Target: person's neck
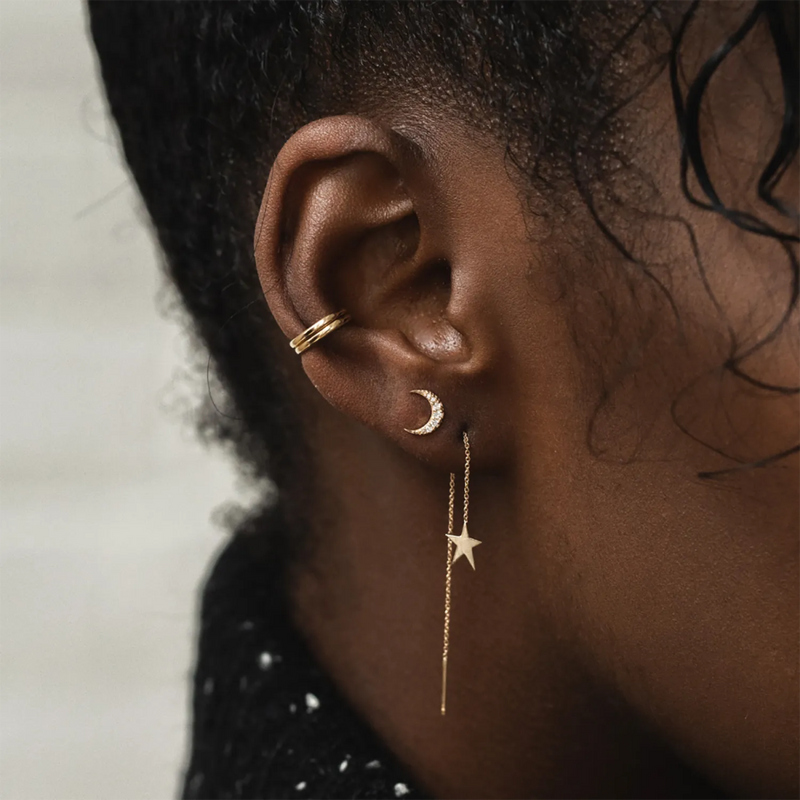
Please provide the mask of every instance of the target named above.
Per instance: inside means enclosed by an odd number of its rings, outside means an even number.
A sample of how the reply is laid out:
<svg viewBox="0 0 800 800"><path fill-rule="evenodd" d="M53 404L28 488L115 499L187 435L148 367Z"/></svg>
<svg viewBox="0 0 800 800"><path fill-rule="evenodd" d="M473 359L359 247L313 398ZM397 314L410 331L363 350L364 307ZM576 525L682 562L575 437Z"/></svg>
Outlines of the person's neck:
<svg viewBox="0 0 800 800"><path fill-rule="evenodd" d="M595 686L571 652L569 640L551 621L557 617L540 588L549 559L531 564L531 546L520 541L532 533L515 523L513 487L500 478L472 477L470 534L484 543L475 549L476 571L463 558L454 563L446 717L440 713L447 519L447 476L426 470L368 432L339 422L325 434L326 448L317 465L318 495L314 502L319 522L312 548L313 558L298 570L293 582L292 599L297 624L318 658L350 702L428 791L439 797L707 797L718 796L672 754L642 730L612 691Z"/></svg>

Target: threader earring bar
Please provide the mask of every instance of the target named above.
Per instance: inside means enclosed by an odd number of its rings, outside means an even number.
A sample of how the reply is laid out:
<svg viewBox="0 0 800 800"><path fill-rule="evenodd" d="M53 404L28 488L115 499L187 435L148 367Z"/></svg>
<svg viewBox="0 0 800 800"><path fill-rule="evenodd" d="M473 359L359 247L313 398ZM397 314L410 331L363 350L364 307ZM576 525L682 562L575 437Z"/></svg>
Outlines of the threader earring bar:
<svg viewBox="0 0 800 800"><path fill-rule="evenodd" d="M446 715L447 669L448 658L451 599L452 569L454 544L449 537L453 534L454 522L455 474L450 472L449 486L448 526L447 535L447 556L445 590L444 629L443 639L442 672L441 715Z"/></svg>
<svg viewBox="0 0 800 800"><path fill-rule="evenodd" d="M465 454L463 512L463 524L461 533L458 537L453 534L454 519L454 493L455 475L451 472L450 477L449 506L448 511L448 531L447 535L448 546L445 588L445 608L442 671L442 687L441 710L442 717L446 714L447 668L449 649L449 639L451 600L452 568L453 563L463 555L475 571L473 548L482 542L470 537L468 530L469 512L469 497L471 456L469 436L465 430L462 435Z"/></svg>

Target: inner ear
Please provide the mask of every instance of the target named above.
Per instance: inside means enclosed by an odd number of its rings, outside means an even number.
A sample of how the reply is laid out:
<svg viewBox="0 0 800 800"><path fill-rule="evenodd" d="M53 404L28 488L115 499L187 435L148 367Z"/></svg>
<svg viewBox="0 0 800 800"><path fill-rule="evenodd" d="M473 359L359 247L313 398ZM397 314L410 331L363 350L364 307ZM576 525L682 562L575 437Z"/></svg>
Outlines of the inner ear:
<svg viewBox="0 0 800 800"><path fill-rule="evenodd" d="M412 273L406 285L399 287L394 296L397 306L396 323L411 344L429 357L440 361L451 360L466 360L469 356L464 338L458 330L450 323L447 312L451 296L451 265L445 258L434 258L423 262Z"/></svg>
<svg viewBox="0 0 800 800"><path fill-rule="evenodd" d="M347 308L356 326L373 331L392 331L402 335L408 346L424 357L440 360L466 359L464 339L448 320L447 310L451 294L451 269L434 229L421 218L413 198L413 190L389 158L374 152L354 152L341 157L307 163L297 170L287 187L284 222L281 238L281 259L289 295L309 307L307 319L330 309Z"/></svg>

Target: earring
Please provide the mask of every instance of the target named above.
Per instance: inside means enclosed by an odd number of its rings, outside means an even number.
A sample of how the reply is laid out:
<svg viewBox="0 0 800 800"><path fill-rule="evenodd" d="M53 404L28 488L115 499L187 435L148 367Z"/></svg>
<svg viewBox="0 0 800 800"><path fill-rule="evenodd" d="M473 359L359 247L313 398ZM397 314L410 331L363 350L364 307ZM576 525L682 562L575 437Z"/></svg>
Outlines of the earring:
<svg viewBox="0 0 800 800"><path fill-rule="evenodd" d="M344 325L351 321L351 315L343 309L335 313L327 315L316 322L290 341L290 345L296 354L301 354L328 335Z"/></svg>
<svg viewBox="0 0 800 800"><path fill-rule="evenodd" d="M449 639L452 573L452 565L463 554L475 571L475 564L472 549L482 542L470 537L468 532L470 467L471 463L470 447L468 435L465 430L462 435L465 453L464 487L463 506L463 524L460 536L453 535L454 522L455 474L450 472L447 544L447 560L445 590L444 634L443 641L441 714L445 716L446 710L447 669L449 649Z"/></svg>
<svg viewBox="0 0 800 800"><path fill-rule="evenodd" d="M475 571L475 564L473 550L481 541L470 537L468 532L469 510L469 493L471 458L469 436L464 430L462 437L465 455L463 509L463 521L462 530L459 536L454 535L455 479L455 474L450 472L449 485L447 544L447 555L445 589L444 630L443 639L442 670L441 716L446 714L447 668L448 664L452 574L452 564L463 555ZM418 394L428 400L431 412L429 420L418 429L403 429L408 433L416 435L426 435L433 432L440 426L444 416L443 403L432 391L416 389L410 393Z"/></svg>
<svg viewBox="0 0 800 800"><path fill-rule="evenodd" d="M426 435L431 433L437 429L442 423L444 415L443 405L441 401L433 392L422 389L416 389L409 392L412 394L417 394L425 398L428 402L430 406L430 416L428 421L422 426L416 429L403 429L408 433L416 435Z"/></svg>

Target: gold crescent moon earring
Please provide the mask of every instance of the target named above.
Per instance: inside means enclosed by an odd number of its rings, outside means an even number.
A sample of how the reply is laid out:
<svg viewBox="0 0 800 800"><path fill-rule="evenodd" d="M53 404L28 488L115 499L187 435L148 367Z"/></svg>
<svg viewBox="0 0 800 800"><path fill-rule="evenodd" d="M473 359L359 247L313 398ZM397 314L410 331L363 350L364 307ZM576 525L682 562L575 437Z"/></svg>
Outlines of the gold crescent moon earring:
<svg viewBox="0 0 800 800"><path fill-rule="evenodd" d="M442 402L433 392L422 389L411 390L411 394L417 394L425 398L428 402L430 406L430 416L428 421L421 427L414 429L403 429L408 433L415 435L426 435L431 433L437 429L442 423L444 416L444 411Z"/></svg>

